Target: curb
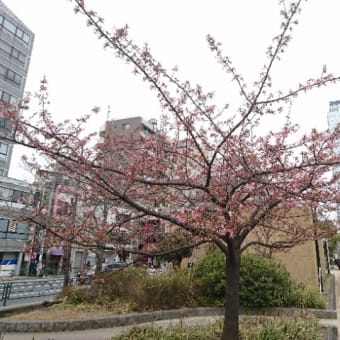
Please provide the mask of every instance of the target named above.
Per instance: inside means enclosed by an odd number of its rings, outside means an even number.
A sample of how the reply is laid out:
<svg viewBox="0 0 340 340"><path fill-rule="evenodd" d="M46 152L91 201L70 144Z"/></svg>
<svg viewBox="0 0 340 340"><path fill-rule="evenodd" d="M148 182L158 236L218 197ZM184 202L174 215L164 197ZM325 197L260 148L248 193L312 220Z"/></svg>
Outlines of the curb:
<svg viewBox="0 0 340 340"><path fill-rule="evenodd" d="M33 321L3 320L0 321L0 329L5 332L18 332L22 333L29 332L56 332L82 330L104 328L109 328L152 322L163 320L181 319L182 318L200 316L222 316L224 311L220 308L211 308L195 308L176 310L167 310L154 312L140 313L134 313L123 315L116 315L109 317L81 320L67 320L45 321Z"/></svg>

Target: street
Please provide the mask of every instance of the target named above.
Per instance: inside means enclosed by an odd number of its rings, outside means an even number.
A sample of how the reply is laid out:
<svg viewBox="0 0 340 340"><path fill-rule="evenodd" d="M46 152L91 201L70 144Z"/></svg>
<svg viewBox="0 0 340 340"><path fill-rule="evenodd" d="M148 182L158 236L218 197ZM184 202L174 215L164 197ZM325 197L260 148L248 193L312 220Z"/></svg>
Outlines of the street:
<svg viewBox="0 0 340 340"><path fill-rule="evenodd" d="M59 277L53 277L49 278L30 278L23 280L15 279L17 280L12 280L0 281L0 306L12 306L26 304L36 302L41 302L52 299L55 296L62 290L63 286L63 278Z"/></svg>

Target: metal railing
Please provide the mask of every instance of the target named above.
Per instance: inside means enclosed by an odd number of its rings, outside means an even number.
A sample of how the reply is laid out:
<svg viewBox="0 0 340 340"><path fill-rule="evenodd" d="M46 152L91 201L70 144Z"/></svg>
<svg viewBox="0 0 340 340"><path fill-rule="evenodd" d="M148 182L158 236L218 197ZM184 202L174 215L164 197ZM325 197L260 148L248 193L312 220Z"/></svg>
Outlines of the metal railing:
<svg viewBox="0 0 340 340"><path fill-rule="evenodd" d="M0 303L2 300L2 305L6 306L8 300L24 299L38 297L48 296L57 294L62 291L64 282L63 278L58 278L54 279L33 280L29 281L18 281L4 282L0 283Z"/></svg>

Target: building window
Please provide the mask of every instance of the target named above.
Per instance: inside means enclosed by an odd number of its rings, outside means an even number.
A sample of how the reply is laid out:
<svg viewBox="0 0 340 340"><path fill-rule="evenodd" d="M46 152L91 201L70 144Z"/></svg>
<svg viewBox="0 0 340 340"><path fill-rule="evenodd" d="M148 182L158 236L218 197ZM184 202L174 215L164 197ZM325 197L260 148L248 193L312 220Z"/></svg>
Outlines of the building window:
<svg viewBox="0 0 340 340"><path fill-rule="evenodd" d="M10 104L15 104L17 100L17 98L4 91L1 91L0 89L0 100Z"/></svg>
<svg viewBox="0 0 340 340"><path fill-rule="evenodd" d="M15 25L11 22L6 19L4 19L3 27L11 33L15 35L16 29L16 25Z"/></svg>
<svg viewBox="0 0 340 340"><path fill-rule="evenodd" d="M22 79L22 77L15 72L7 68L2 65L0 65L0 70L1 74L5 80L9 82L13 85L17 87L20 87Z"/></svg>
<svg viewBox="0 0 340 340"><path fill-rule="evenodd" d="M6 158L8 153L8 144L1 142L0 143L0 158Z"/></svg>
<svg viewBox="0 0 340 340"><path fill-rule="evenodd" d="M69 203L64 201L59 201L58 204L56 211L56 214L59 215L67 215L69 211Z"/></svg>
<svg viewBox="0 0 340 340"><path fill-rule="evenodd" d="M118 213L116 217L116 222L117 220L118 224L123 224L129 221L131 217L130 214L126 213Z"/></svg>
<svg viewBox="0 0 340 340"><path fill-rule="evenodd" d="M23 200L27 200L28 196L29 195L25 192L18 190L13 190L12 198L12 202L18 202Z"/></svg>
<svg viewBox="0 0 340 340"><path fill-rule="evenodd" d="M10 220L6 218L0 218L0 232L16 233L17 229L17 224L15 220Z"/></svg>
<svg viewBox="0 0 340 340"><path fill-rule="evenodd" d="M0 51L7 56L7 57L16 59L19 62L23 65L25 64L26 59L26 55L21 52L17 49L13 47L4 41L2 40L0 40Z"/></svg>
<svg viewBox="0 0 340 340"><path fill-rule="evenodd" d="M10 33L23 42L24 42L27 46L30 40L30 35L21 29L15 24L10 20L7 19L2 16L0 16L0 26L4 28Z"/></svg>
<svg viewBox="0 0 340 340"><path fill-rule="evenodd" d="M123 123L122 126L122 130L126 131L130 129L130 123Z"/></svg>
<svg viewBox="0 0 340 340"><path fill-rule="evenodd" d="M9 120L5 118L0 117L0 128L3 128L7 130L10 130L11 124L10 120Z"/></svg>
<svg viewBox="0 0 340 340"><path fill-rule="evenodd" d="M17 231L17 224L15 220L11 220L8 225L8 229L7 232L10 233L16 233Z"/></svg>
<svg viewBox="0 0 340 340"><path fill-rule="evenodd" d="M0 232L6 232L8 230L9 220L4 218L0 218Z"/></svg>

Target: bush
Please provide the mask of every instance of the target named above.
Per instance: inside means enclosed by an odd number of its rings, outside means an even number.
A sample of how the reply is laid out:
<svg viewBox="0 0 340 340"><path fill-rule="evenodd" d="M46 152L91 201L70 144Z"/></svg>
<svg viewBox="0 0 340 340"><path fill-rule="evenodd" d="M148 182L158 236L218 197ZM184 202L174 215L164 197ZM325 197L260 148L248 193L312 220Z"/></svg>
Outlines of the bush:
<svg viewBox="0 0 340 340"><path fill-rule="evenodd" d="M177 271L169 273L164 273L146 276L139 286L139 290L135 297L136 308L139 310L148 309L154 310L159 309L168 309L186 307L192 305L192 296L190 286L190 280L187 271Z"/></svg>
<svg viewBox="0 0 340 340"><path fill-rule="evenodd" d="M225 284L226 279L225 268L225 258L224 254L220 251L215 250L210 252L202 259L198 262L194 268L193 275L195 294L195 298L199 304L207 305L224 306Z"/></svg>
<svg viewBox="0 0 340 340"><path fill-rule="evenodd" d="M215 339L219 339L221 331L221 327L218 323L217 325L206 326L188 327L181 326L177 327L162 328L160 327L138 327L138 326L131 328L129 332L125 334L118 336L112 337L111 340L153 340L157 339L166 340L180 340L184 339L189 340L198 340Z"/></svg>
<svg viewBox="0 0 340 340"><path fill-rule="evenodd" d="M65 290L62 295L63 297L67 296L67 302L77 304L90 302L104 305L117 304L128 304L130 309L141 311L145 310L170 309L192 306L193 296L192 298L191 281L187 271L178 271L149 275L144 268L130 267L118 272L102 273L97 279L91 288L69 288Z"/></svg>
<svg viewBox="0 0 340 340"><path fill-rule="evenodd" d="M245 307L285 307L289 306L315 308L325 308L324 302L318 291L306 286L294 284L288 272L282 264L275 260L264 259L257 255L253 254L246 254L241 256L240 281L240 306ZM195 297L199 304L220 306L224 305L225 287L225 255L220 251L214 250L201 260L197 265L193 275L195 290Z"/></svg>
<svg viewBox="0 0 340 340"><path fill-rule="evenodd" d="M103 282L98 284L93 288L97 287L109 297L111 301L118 299L134 300L136 296L140 290L139 288L147 276L145 269L140 267L129 267L116 272L111 272L103 273L101 277Z"/></svg>
<svg viewBox="0 0 340 340"><path fill-rule="evenodd" d="M309 316L297 316L297 317L270 319L261 318L257 319L246 319L241 321L240 326L240 338L243 340L285 340L289 339L300 340L323 340L321 328L317 320ZM155 339L170 340L178 340L182 339L193 340L219 339L222 329L222 322L220 321L213 324L205 326L187 327L181 326L165 328L155 327L133 327L128 333L118 336L113 337L112 340L151 340Z"/></svg>
<svg viewBox="0 0 340 340"><path fill-rule="evenodd" d="M68 288L64 288L60 295L68 304L75 304L73 305L81 304L85 304L93 302L93 296L89 288L83 287L79 288L67 287Z"/></svg>
<svg viewBox="0 0 340 340"><path fill-rule="evenodd" d="M287 306L289 297L291 295L293 285L288 272L283 265L274 260L264 259L257 255L251 254L246 254L241 257L240 300L240 305L243 307L278 307Z"/></svg>
<svg viewBox="0 0 340 340"><path fill-rule="evenodd" d="M313 317L306 315L291 317L284 317L272 319L265 318L249 319L244 320L241 327L241 340L285 340L289 339L300 340L322 340L323 336L321 327L318 321Z"/></svg>
<svg viewBox="0 0 340 340"><path fill-rule="evenodd" d="M324 298L320 294L317 290L314 289L301 283L293 285L292 294L290 295L288 305L303 308L309 308L326 309L326 303Z"/></svg>
<svg viewBox="0 0 340 340"><path fill-rule="evenodd" d="M63 291L62 297L67 297L66 301L71 304L94 303L105 305L123 304L128 305L129 309L139 311L148 310L171 309L199 305L224 306L225 284L225 255L219 251L213 251L200 261L191 273L185 270L152 275L147 274L145 269L132 267L113 273L102 273L90 289L86 288L68 288ZM326 308L325 302L317 290L301 284L294 284L290 279L289 274L283 266L276 261L264 259L254 254L246 254L241 257L241 268L240 307L279 307L292 306L306 308ZM192 278L188 275L192 273Z"/></svg>

